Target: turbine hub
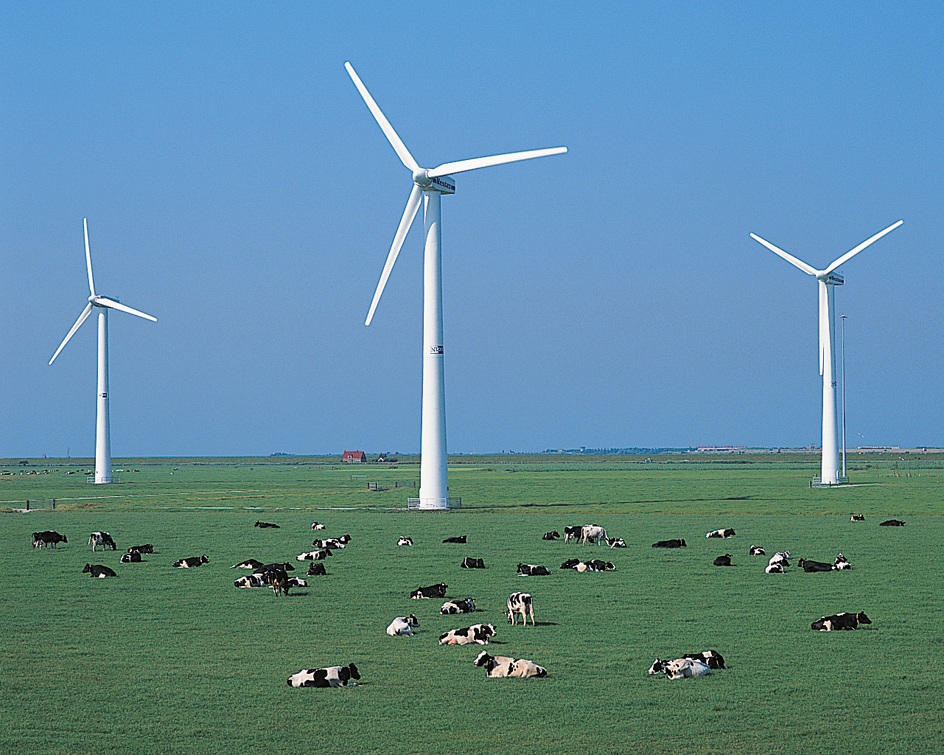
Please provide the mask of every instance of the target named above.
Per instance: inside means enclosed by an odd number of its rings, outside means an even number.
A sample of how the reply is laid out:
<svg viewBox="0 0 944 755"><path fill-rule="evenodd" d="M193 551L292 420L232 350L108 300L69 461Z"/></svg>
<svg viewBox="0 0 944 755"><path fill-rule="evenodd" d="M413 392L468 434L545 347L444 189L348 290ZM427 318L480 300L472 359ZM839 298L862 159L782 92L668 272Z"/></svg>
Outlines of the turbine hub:
<svg viewBox="0 0 944 755"><path fill-rule="evenodd" d="M424 191L437 191L443 194L455 194L455 183L451 176L439 176L431 177L428 175L429 171L425 169L419 169L413 173L413 181Z"/></svg>

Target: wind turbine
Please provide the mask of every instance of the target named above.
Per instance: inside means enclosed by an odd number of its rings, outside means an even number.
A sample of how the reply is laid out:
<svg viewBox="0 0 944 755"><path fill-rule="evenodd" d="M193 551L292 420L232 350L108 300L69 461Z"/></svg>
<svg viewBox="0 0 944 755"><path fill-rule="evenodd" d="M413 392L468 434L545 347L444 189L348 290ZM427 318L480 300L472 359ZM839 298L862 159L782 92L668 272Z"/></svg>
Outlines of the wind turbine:
<svg viewBox="0 0 944 755"><path fill-rule="evenodd" d="M837 386L835 374L835 348L834 287L844 283L844 278L834 271L863 250L902 224L904 220L899 220L860 244L836 260L823 270L818 270L751 232L750 236L776 254L819 281L819 350L820 372L823 378L821 480L822 485L834 485L840 482L836 396Z"/></svg>
<svg viewBox="0 0 944 755"><path fill-rule="evenodd" d="M412 174L413 186L389 252L364 325L370 324L389 275L418 210L421 196L424 202L425 236L424 271L423 366L421 473L418 507L424 509L449 509L446 443L441 252L441 195L455 193L455 184L450 175L477 169L567 152L567 147L560 147L504 154L445 163L435 168L425 169L418 164L399 137L350 64L346 61L345 68L373 116L403 164Z"/></svg>
<svg viewBox="0 0 944 755"><path fill-rule="evenodd" d="M94 483L112 483L110 440L108 367L108 309L115 309L156 322L156 318L122 304L115 299L96 294L94 286L87 227L87 219L84 220L86 258L90 295L86 306L62 342L49 362L50 366L74 334L87 318L94 308L98 308L98 363L96 417L96 454Z"/></svg>

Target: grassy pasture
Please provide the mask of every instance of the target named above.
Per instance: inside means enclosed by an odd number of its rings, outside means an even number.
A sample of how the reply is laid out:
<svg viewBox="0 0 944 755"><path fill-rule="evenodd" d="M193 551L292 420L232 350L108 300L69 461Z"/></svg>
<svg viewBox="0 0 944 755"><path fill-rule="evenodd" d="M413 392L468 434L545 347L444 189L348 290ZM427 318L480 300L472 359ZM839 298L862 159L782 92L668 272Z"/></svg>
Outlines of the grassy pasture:
<svg viewBox="0 0 944 755"><path fill-rule="evenodd" d="M0 511L22 507L22 501L57 501L56 508L3 516L0 552L5 577L0 589L4 639L0 653L0 753L32 753L299 753L329 745L360 753L592 753L865 753L940 753L944 747L944 633L940 613L944 582L937 564L944 531L940 460L856 459L853 488L809 490L815 460L771 458L645 463L644 459L470 458L449 467L453 494L463 496L463 509L447 512L402 512L417 465L348 467L323 460L129 460L120 485L92 486L58 466L45 474L0 477ZM309 586L277 600L268 589L237 590L231 582L245 571L227 568L245 558L286 561L310 547L314 519L327 523L326 535L350 534L354 541L325 562L330 576L309 578ZM550 670L547 680L492 680L470 665L480 646L439 647L438 634L480 620L499 628L490 652L532 659ZM731 668L700 679L669 682L645 675L653 659L710 648L721 651ZM854 565L848 573L764 575L766 559L747 556L750 543L828 562L841 550ZM284 679L301 668L352 662L362 671L362 685L342 690L289 689ZM541 541L543 531L592 521L625 538L630 547L618 550ZM474 597L479 610L473 617L440 617L440 601L410 601L410 589L446 581L450 598ZM854 632L812 633L811 620L842 610L867 612L874 623ZM522 588L534 594L537 627L508 626L503 613L506 595ZM556 568L570 556L612 559L616 572L583 575ZM421 622L415 638L389 638L383 630L394 616L414 612ZM70 538L60 549L32 550L30 532L53 528ZM92 554L86 538L96 528L112 532L120 551ZM140 564L117 564L125 547L152 541L157 551ZM80 573L86 562L111 565L121 576L98 581ZM518 561L547 564L549 577L516 578ZM171 569L174 559L206 553L211 561L197 570ZM652 541L683 536L690 547L672 552L649 548ZM457 566L464 556L483 557L488 569L470 572ZM704 533L721 526L738 530L731 540L706 540ZM732 568L712 567L715 555L733 554ZM468 534L469 545L443 545L443 537ZM878 528L889 516L908 520L904 528ZM413 549L394 545L401 533L415 538ZM281 529L254 529L256 518L277 523ZM867 515L864 524L847 521L852 511Z"/></svg>

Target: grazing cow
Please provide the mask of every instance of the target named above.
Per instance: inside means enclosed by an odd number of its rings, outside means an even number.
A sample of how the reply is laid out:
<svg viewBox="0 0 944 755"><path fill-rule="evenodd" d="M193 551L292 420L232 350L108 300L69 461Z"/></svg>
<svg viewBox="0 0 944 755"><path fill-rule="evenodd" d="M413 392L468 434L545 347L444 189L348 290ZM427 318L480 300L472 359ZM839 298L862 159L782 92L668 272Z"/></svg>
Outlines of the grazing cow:
<svg viewBox="0 0 944 755"><path fill-rule="evenodd" d="M266 528L280 528L279 525L271 523L266 522L256 521L253 527Z"/></svg>
<svg viewBox="0 0 944 755"><path fill-rule="evenodd" d="M467 613L475 612L476 610L472 597L461 600L446 601L443 605L440 612L443 615Z"/></svg>
<svg viewBox="0 0 944 755"><path fill-rule="evenodd" d="M863 514L851 514L850 519L850 521L854 522L858 522L865 521L865 518Z"/></svg>
<svg viewBox="0 0 944 755"><path fill-rule="evenodd" d="M172 566L178 568L193 568L201 566L203 564L209 562L206 554L199 557L191 557L180 559L174 562Z"/></svg>
<svg viewBox="0 0 944 755"><path fill-rule="evenodd" d="M801 558L797 563L798 566L808 573L819 572L827 572L833 570L833 565L825 562L820 562Z"/></svg>
<svg viewBox="0 0 944 755"><path fill-rule="evenodd" d="M387 628L386 633L391 636L414 636L413 627L418 626L418 621L415 615L411 614L408 616L400 616L395 618Z"/></svg>
<svg viewBox="0 0 944 755"><path fill-rule="evenodd" d="M594 541L598 545L608 540L605 528L595 525L586 525L581 528L581 543L585 544L590 541Z"/></svg>
<svg viewBox="0 0 944 755"><path fill-rule="evenodd" d="M262 587L267 583L261 573L254 573L240 577L234 581L234 586L238 588L251 588Z"/></svg>
<svg viewBox="0 0 944 755"><path fill-rule="evenodd" d="M463 536L448 537L441 542L445 543L464 544L467 542L467 536L463 535Z"/></svg>
<svg viewBox="0 0 944 755"><path fill-rule="evenodd" d="M451 630L441 635L439 639L439 645L463 645L475 643L483 645L489 643L491 638L495 636L496 632L495 627L491 624L476 624L469 627Z"/></svg>
<svg viewBox="0 0 944 755"><path fill-rule="evenodd" d="M616 538L611 538L607 539L607 544L612 548L626 548L627 546L626 541L621 537Z"/></svg>
<svg viewBox="0 0 944 755"><path fill-rule="evenodd" d="M128 549L128 553L137 552L141 554L153 554L153 545L149 543L142 545L138 546L134 546Z"/></svg>
<svg viewBox="0 0 944 755"><path fill-rule="evenodd" d="M839 553L836 558L833 564L833 570L843 570L852 569L851 564L842 553Z"/></svg>
<svg viewBox="0 0 944 755"><path fill-rule="evenodd" d="M255 570L263 566L263 562L251 558L234 565L229 568L233 568L250 569Z"/></svg>
<svg viewBox="0 0 944 755"><path fill-rule="evenodd" d="M542 536L542 540L552 541L556 539L560 538L560 534L556 530L554 531L547 532Z"/></svg>
<svg viewBox="0 0 944 755"><path fill-rule="evenodd" d="M576 540L580 538L582 533L582 526L564 526L564 541L565 543L572 539Z"/></svg>
<svg viewBox="0 0 944 755"><path fill-rule="evenodd" d="M297 561L307 561L305 560L318 561L323 560L329 556L333 555L330 549L323 548L318 550L302 553L295 557Z"/></svg>
<svg viewBox="0 0 944 755"><path fill-rule="evenodd" d="M325 525L323 523L313 522L311 526L312 531L313 530L323 530L325 529Z"/></svg>
<svg viewBox="0 0 944 755"><path fill-rule="evenodd" d="M137 551L130 551L122 555L119 559L120 563L138 563L142 561L141 553Z"/></svg>
<svg viewBox="0 0 944 755"><path fill-rule="evenodd" d="M101 531L96 531L91 533L89 539L89 543L92 547L93 553L98 545L104 549L109 546L112 551L116 551L116 545L109 533Z"/></svg>
<svg viewBox="0 0 944 755"><path fill-rule="evenodd" d="M838 614L826 617L822 617L811 624L811 629L819 631L846 630L855 630L859 624L871 624L871 621L864 612L854 613L849 613L843 612Z"/></svg>
<svg viewBox="0 0 944 755"><path fill-rule="evenodd" d="M530 615L533 627L535 623L533 611L533 600L531 594L522 592L512 592L507 601L507 613L508 623L516 624L516 614L521 614L524 626L526 626L528 616Z"/></svg>
<svg viewBox="0 0 944 755"><path fill-rule="evenodd" d="M295 687L317 687L321 688L334 687L355 686L354 680L361 679L354 662L346 666L333 666L312 670L304 669L288 677L288 686Z"/></svg>
<svg viewBox="0 0 944 755"><path fill-rule="evenodd" d="M653 543L651 547L656 548L671 548L688 547L684 539L670 539L668 540L661 540Z"/></svg>
<svg viewBox="0 0 944 755"><path fill-rule="evenodd" d="M512 659L500 661L494 658L486 661L483 665L487 672L487 677L492 678L542 678L547 676L547 670L531 661L526 659Z"/></svg>
<svg viewBox="0 0 944 755"><path fill-rule="evenodd" d="M583 573L584 572L598 572L615 570L615 565L611 562L604 562L598 559L594 559L586 562L579 562L573 567L575 571Z"/></svg>
<svg viewBox="0 0 944 755"><path fill-rule="evenodd" d="M550 570L546 567L542 565L526 564L519 563L517 567L517 574L525 576L545 576L550 574Z"/></svg>
<svg viewBox="0 0 944 755"><path fill-rule="evenodd" d="M324 564L319 562L317 563L313 562L310 566L307 572L307 576L327 575L327 573Z"/></svg>
<svg viewBox="0 0 944 755"><path fill-rule="evenodd" d="M892 519L881 522L879 526L904 526L905 522L901 520Z"/></svg>
<svg viewBox="0 0 944 755"><path fill-rule="evenodd" d="M82 573L89 573L91 577L96 578L115 577L118 575L111 568L101 565L93 565L87 563L84 568Z"/></svg>
<svg viewBox="0 0 944 755"><path fill-rule="evenodd" d="M461 568L474 569L482 569L486 568L484 564L484 560L480 558L473 558L467 557L460 563Z"/></svg>
<svg viewBox="0 0 944 755"><path fill-rule="evenodd" d="M56 549L58 542L67 543L67 538L59 533L54 531L32 532L32 544L34 548L40 548L48 546Z"/></svg>
<svg viewBox="0 0 944 755"><path fill-rule="evenodd" d="M749 555L753 556L758 555L766 555L764 548L759 546L751 545L749 549Z"/></svg>
<svg viewBox="0 0 944 755"><path fill-rule="evenodd" d="M419 588L410 592L410 599L428 599L436 597L445 597L447 586L444 582L439 584Z"/></svg>
<svg viewBox="0 0 944 755"><path fill-rule="evenodd" d="M397 542L397 546L413 546L413 541L411 537L400 536Z"/></svg>
<svg viewBox="0 0 944 755"><path fill-rule="evenodd" d="M727 538L732 536L736 534L733 529L728 528L726 529L719 529L706 533L706 538Z"/></svg>
<svg viewBox="0 0 944 755"><path fill-rule="evenodd" d="M667 679L676 679L696 677L706 675L710 673L710 669L709 665L701 661L686 657L682 657L671 661L662 661L657 659L655 663L651 666L648 673L651 674L663 673Z"/></svg>

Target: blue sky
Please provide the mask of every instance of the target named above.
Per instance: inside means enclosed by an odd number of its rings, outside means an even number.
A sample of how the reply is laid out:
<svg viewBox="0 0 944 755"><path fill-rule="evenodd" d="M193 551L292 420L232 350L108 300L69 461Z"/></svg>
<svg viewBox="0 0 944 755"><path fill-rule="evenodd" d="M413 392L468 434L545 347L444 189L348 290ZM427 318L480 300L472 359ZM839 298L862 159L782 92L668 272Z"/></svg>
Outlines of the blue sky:
<svg viewBox="0 0 944 755"><path fill-rule="evenodd" d="M412 182L342 68L349 59L416 159L424 165L511 151L566 145L568 154L457 175L457 194L442 199L447 433L450 453L542 450L547 448L704 445L803 446L820 442L816 283L748 237L753 232L819 268L900 218L904 224L845 265L835 305L845 315L848 445L942 446L942 166L944 162L944 12L939 3L589 3L441 4L413 11L392 3L67 3L7 5L3 11L0 170L0 293L7 305L0 321L0 457L94 455L95 320L88 320L51 367L47 363L88 298L81 220L88 218L97 291L159 317L156 324L118 313L110 317L112 453L116 456L418 451L420 443L422 220L413 225L370 328L362 324Z"/></svg>

